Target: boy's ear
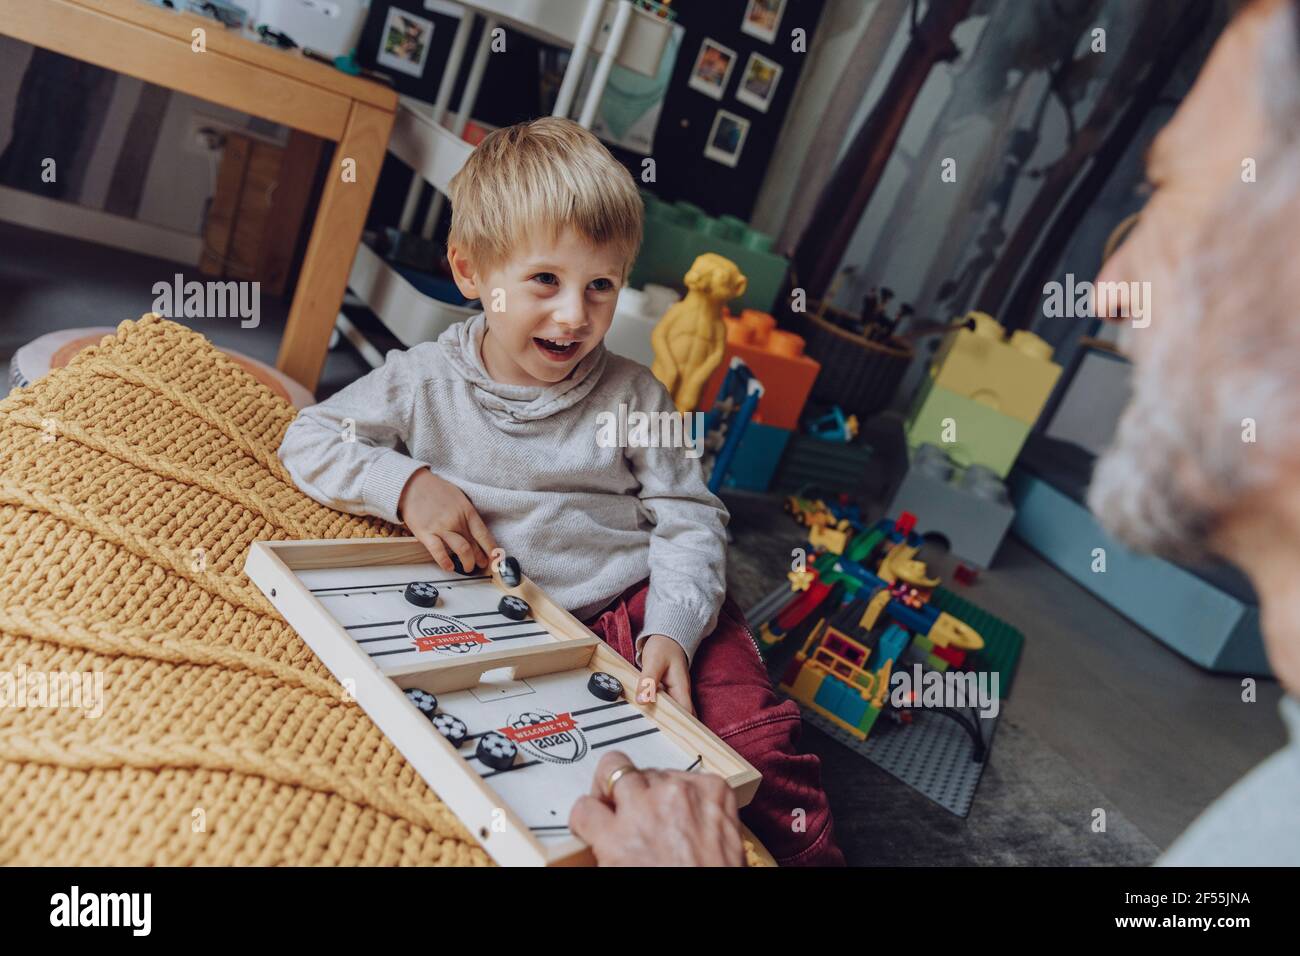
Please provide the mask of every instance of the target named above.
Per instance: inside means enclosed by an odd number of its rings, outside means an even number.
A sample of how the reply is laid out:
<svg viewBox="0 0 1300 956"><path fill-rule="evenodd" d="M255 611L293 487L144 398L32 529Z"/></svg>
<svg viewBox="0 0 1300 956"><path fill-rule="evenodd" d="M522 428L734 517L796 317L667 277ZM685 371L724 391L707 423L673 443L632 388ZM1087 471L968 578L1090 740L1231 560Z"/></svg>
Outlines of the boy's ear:
<svg viewBox="0 0 1300 956"><path fill-rule="evenodd" d="M468 299L480 299L472 263L457 246L449 246L447 250L447 256L453 279L463 296Z"/></svg>

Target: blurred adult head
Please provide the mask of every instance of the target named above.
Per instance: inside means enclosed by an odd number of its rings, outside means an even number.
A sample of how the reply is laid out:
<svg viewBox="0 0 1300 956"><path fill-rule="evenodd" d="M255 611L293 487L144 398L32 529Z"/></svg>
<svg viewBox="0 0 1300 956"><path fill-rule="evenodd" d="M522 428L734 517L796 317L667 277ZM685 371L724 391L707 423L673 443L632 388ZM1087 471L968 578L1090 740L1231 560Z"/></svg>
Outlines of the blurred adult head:
<svg viewBox="0 0 1300 956"><path fill-rule="evenodd" d="M1134 362L1133 397L1119 424L1114 442L1097 463L1088 503L1111 534L1137 549L1181 559L1219 553L1246 570L1260 596L1266 647L1275 671L1292 694L1300 694L1300 370L1300 0L1258 0L1244 8L1220 38L1192 90L1150 148L1147 164L1152 194L1134 230L1105 265L1097 283L1150 282L1149 325L1124 320L1124 302L1110 303L1110 317L1125 324L1120 342Z"/></svg>

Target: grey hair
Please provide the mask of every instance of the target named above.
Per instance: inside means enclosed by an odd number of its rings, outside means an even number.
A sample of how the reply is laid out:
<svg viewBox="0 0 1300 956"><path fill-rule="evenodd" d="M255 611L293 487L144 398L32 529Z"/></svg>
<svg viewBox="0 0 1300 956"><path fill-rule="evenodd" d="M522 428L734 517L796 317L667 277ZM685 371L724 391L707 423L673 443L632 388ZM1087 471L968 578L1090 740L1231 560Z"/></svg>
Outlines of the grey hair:
<svg viewBox="0 0 1300 956"><path fill-rule="evenodd" d="M1268 26L1260 63L1273 139L1258 158L1258 182L1234 184L1191 246L1194 251L1175 266L1176 327L1155 335L1134 374L1133 396L1120 421L1115 440L1097 464L1087 500L1106 529L1133 548L1182 559L1197 559L1213 548L1212 535L1225 516L1244 499L1264 495L1300 464L1300 270L1294 260L1300 234L1300 54L1296 41L1297 5L1284 3L1276 14L1286 22Z"/></svg>

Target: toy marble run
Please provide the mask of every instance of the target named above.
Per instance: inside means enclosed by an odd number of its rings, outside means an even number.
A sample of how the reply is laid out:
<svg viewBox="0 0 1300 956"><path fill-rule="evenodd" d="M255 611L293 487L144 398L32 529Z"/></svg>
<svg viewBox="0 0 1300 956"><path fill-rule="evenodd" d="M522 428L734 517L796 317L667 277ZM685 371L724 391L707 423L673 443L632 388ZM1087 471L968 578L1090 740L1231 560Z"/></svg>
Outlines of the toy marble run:
<svg viewBox="0 0 1300 956"><path fill-rule="evenodd" d="M787 496L783 504L783 510L792 515L797 523L808 527L821 526L836 526L861 525L862 519L860 507L851 501L849 495L841 494L838 498L829 502L823 500L794 495Z"/></svg>
<svg viewBox="0 0 1300 956"><path fill-rule="evenodd" d="M963 666L968 653L982 649L985 641L972 627L928 603L940 579L929 577L925 563L915 558L921 543L914 531L915 516L905 512L896 521L882 520L841 546L822 551L806 569L790 572L793 597L760 631L760 639L768 649L787 639L804 641L779 680L779 689L859 740L865 740L879 715L889 708L890 674L904 664L918 663L940 671ZM827 525L810 524L812 536L827 534Z"/></svg>

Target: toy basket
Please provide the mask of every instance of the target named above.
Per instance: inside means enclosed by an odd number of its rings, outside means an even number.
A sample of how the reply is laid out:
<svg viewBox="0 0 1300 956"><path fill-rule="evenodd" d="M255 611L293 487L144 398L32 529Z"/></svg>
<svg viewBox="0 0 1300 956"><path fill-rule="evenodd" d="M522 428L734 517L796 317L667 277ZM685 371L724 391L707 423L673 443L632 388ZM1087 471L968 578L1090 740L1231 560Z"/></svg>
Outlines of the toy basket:
<svg viewBox="0 0 1300 956"><path fill-rule="evenodd" d="M822 316L849 315L825 305L818 305L816 311L800 316L802 326L801 333L806 341L805 353L819 362L822 367L813 388L812 399L825 404L838 404L846 411L864 419L886 407L892 398L913 358L913 350L910 345L891 339L884 342L875 342L838 326Z"/></svg>

